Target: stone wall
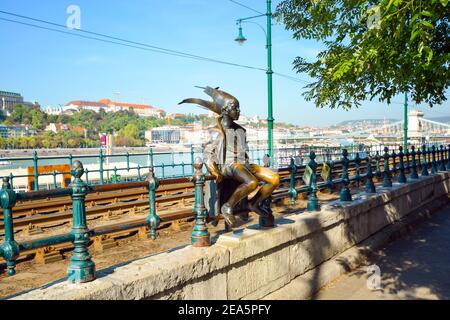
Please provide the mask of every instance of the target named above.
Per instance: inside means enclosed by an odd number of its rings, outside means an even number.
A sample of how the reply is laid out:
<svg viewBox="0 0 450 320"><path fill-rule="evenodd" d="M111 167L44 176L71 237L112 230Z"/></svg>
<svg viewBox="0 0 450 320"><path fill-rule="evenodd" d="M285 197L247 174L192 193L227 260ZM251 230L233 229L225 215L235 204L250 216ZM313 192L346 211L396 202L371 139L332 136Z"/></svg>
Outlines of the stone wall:
<svg viewBox="0 0 450 320"><path fill-rule="evenodd" d="M348 258L361 243L367 243L393 226L403 223L418 210L431 206L447 196L450 190L450 173L441 173L402 185L394 183L394 187L390 189L379 188L377 195L359 194L354 196L354 201L349 203L333 202L323 205L321 211L286 216L277 221L277 228L262 230L255 226L221 235L213 246L206 248L194 248L190 246L151 256L122 265L97 272L98 280L82 285L71 285L63 280L14 297L14 299L215 299L257 299L265 297L293 280L303 279L305 288L304 298L315 292L345 271L351 263Z"/></svg>

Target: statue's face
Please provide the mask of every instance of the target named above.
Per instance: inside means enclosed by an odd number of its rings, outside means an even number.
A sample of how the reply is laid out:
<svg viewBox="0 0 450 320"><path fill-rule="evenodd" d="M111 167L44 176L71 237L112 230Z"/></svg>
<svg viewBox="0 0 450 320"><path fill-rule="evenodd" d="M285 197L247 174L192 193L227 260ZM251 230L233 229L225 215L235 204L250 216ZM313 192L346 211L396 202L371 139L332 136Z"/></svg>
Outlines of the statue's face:
<svg viewBox="0 0 450 320"><path fill-rule="evenodd" d="M240 110L239 103L231 102L230 101L227 105L227 109L230 111L228 113L230 117L234 120L238 120L240 116Z"/></svg>

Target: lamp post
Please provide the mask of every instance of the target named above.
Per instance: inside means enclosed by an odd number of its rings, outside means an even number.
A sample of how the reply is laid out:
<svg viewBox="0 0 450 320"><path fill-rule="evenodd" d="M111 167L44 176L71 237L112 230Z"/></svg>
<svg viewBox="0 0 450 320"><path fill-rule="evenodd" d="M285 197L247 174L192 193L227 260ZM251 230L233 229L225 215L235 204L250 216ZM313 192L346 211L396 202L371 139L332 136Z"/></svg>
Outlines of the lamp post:
<svg viewBox="0 0 450 320"><path fill-rule="evenodd" d="M404 113L404 149L407 150L408 150L408 94L409 93L405 92L405 96Z"/></svg>
<svg viewBox="0 0 450 320"><path fill-rule="evenodd" d="M266 16L267 20L267 31L261 26L257 22L256 24L262 28L265 33L266 37L267 61L267 72L266 70L268 85L268 116L267 120L268 124L268 150L270 159L272 164L273 150L273 124L274 120L273 115L273 101L272 78L273 73L272 66L272 54L271 31L271 25L272 15L271 4L271 0L267 0L267 13L255 16L239 19L236 21L239 26L239 32L238 37L234 40L240 44L244 44L243 43L248 40L244 37L242 30L242 22L250 22L246 20L249 20Z"/></svg>

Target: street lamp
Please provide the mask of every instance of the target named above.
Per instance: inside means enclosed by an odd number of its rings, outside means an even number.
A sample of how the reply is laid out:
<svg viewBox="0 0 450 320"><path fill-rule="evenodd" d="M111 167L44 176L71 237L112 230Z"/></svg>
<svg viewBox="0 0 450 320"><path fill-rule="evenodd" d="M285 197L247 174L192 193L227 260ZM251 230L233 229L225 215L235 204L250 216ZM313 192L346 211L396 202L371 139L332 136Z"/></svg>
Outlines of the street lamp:
<svg viewBox="0 0 450 320"><path fill-rule="evenodd" d="M242 23L245 22L254 23L261 27L265 33L266 37L267 61L267 71L266 71L268 82L268 116L267 120L268 124L268 150L270 159L272 164L273 150L273 124L274 120L273 115L273 101L272 78L273 73L272 66L272 54L271 31L271 25L272 15L271 4L271 0L267 0L267 13L255 16L239 19L236 21L239 26L239 32L238 37L234 40L241 45L247 40L244 36L242 30ZM258 24L254 22L246 21L252 19L259 18L265 16L267 19L267 32L263 27Z"/></svg>
<svg viewBox="0 0 450 320"><path fill-rule="evenodd" d="M246 40L247 42L247 40L244 36L242 30L241 22L239 22L239 32L238 37L234 40L239 43L237 44L243 45Z"/></svg>

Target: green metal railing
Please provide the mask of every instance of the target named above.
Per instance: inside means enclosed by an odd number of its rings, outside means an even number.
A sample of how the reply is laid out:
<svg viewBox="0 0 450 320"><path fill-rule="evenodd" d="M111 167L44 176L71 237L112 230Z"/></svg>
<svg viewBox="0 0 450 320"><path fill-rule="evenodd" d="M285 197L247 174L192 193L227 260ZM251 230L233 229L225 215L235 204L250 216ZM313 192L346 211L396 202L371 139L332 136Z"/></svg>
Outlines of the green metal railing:
<svg viewBox="0 0 450 320"><path fill-rule="evenodd" d="M92 155L82 155L52 156L39 157L35 150L32 157L24 157L2 158L2 161L11 164L0 167L3 172L9 171L9 182L14 190L21 190L26 189L30 176L34 182L32 186L32 191L55 189L63 186L60 178L70 174L70 172L56 171L40 173L39 166L56 164L57 165L65 164L71 168L75 160L82 161L85 167L85 182L89 185L99 185L122 182L143 181L144 177L143 172L147 172L151 167L154 171L155 175L163 179L190 176L194 173L194 159L202 153L202 149L191 147L189 152L162 152L154 153L151 147L147 153L131 153L106 155L101 148L98 154ZM274 166L278 168L289 166L293 157L296 165L301 165L307 162L309 153L314 150L316 157L316 161L322 162L335 160L339 158L344 148L340 146L335 147L323 146L295 146L288 148L279 148L274 150ZM381 152L384 146L376 145L353 145L346 149L349 157L353 158L361 152L372 154L377 151ZM264 163L264 155L268 154L269 149L257 147L246 151L251 161L260 165ZM33 167L33 174L13 174L19 167L23 169ZM388 146L391 151L395 146ZM432 148L431 144L426 146Z"/></svg>
<svg viewBox="0 0 450 320"><path fill-rule="evenodd" d="M141 181L145 178L142 173L148 171L151 167L159 177L165 178L184 177L191 175L194 171L192 162L199 151L192 147L189 152L181 152L177 153L169 152L162 152L154 153L151 147L148 153L120 154L106 155L101 148L98 154L94 155L85 155L51 156L39 157L35 150L32 157L26 157L2 158L2 161L11 163L11 166L5 165L0 169L5 170L11 170L9 177L12 188L15 189L15 181L20 178L25 179L32 177L34 181L33 186L33 191L38 191L42 189L42 177L52 177L51 182L47 184L47 189L55 189L62 186L58 181L61 176L70 174L70 172L63 171L40 173L38 169L40 166L56 164L57 165L65 164L72 167L74 160L83 161L85 166L85 182L89 185L101 185L111 183ZM17 167L24 169L27 167L33 167L33 174L13 174L13 171L17 171ZM88 170L88 166L94 166L99 168ZM121 161L122 166L113 165ZM182 160L178 162L174 161L176 157Z"/></svg>
<svg viewBox="0 0 450 320"><path fill-rule="evenodd" d="M193 209L195 224L192 234L192 244L199 247L211 245L210 235L206 226L207 212L205 208L204 192L205 182L214 178L205 175L201 158L194 160L194 172L192 178L157 179L152 168L144 181L99 185L89 185L81 179L85 172L83 165L78 159L72 163L71 174L73 178L69 187L52 190L20 193L13 191L9 177L4 177L0 195L0 201L3 212L5 233L4 240L0 248L0 254L6 261L8 276L14 276L17 257L22 252L68 242L72 242L74 248L67 272L69 281L73 283L81 283L95 280L95 265L88 250L91 237L139 227L147 227L149 237L155 240L160 221L155 205L157 188L161 185L193 181L195 188L195 203ZM420 165L422 177L429 176L428 169L431 168L431 175L450 170L450 144L446 149L442 146L427 148L423 145L420 153L413 148L404 152L400 147L398 153L385 147L383 156L377 153L363 157L356 156L353 160L348 159L348 151L343 148L341 160L318 163L315 161L316 155L314 151L310 152L308 165L297 166L292 159L290 166L278 170L288 172L288 176L279 181L290 184L288 189L281 187L272 195L274 200L290 197L293 204L297 201L297 194L308 193L307 211L321 211L316 191L325 189L334 190L336 185L341 185L340 200L344 202L353 201L349 186L352 182L359 186L361 182L366 181L365 192L376 193L376 188L372 178L383 179L383 187L391 188L395 173L399 173L396 178L398 183L402 184L419 179L417 172ZM59 197L71 196L73 221L70 233L22 243L17 243L14 238L13 209L18 200L35 200ZM141 223L125 223L108 227L104 229L90 230L87 225L85 200L87 193L120 190L145 186L149 191L149 211L147 219ZM300 185L302 180L310 181L307 185ZM309 179L305 178L305 172L309 172ZM328 174L324 174L324 168L328 168ZM383 171L379 166L383 160ZM409 180L405 177L409 172ZM351 177L350 171L355 172ZM361 173L363 167L365 172Z"/></svg>

